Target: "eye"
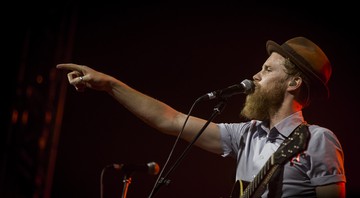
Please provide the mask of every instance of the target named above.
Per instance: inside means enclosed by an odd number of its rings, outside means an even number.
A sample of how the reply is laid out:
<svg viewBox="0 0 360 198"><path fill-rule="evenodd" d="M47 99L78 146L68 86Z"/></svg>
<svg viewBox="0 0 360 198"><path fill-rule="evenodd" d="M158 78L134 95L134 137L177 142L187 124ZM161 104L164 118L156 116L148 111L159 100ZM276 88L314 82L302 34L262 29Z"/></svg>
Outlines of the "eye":
<svg viewBox="0 0 360 198"><path fill-rule="evenodd" d="M265 66L264 69L265 71L270 72L271 71L271 67L267 66Z"/></svg>

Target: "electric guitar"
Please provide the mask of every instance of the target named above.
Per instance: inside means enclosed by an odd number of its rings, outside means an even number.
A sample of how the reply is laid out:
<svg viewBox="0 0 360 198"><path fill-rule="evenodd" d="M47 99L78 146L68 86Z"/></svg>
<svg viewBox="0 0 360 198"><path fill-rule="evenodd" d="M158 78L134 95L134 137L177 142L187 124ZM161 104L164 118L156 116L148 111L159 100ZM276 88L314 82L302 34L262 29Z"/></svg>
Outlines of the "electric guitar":
<svg viewBox="0 0 360 198"><path fill-rule="evenodd" d="M300 153L306 149L308 140L310 134L307 128L307 124L300 124L292 133L280 146L270 157L262 168L259 172L255 177L252 182L245 182L237 180L233 186L230 198L255 198L259 197L263 194L266 189L266 186L276 171L283 165L292 158Z"/></svg>

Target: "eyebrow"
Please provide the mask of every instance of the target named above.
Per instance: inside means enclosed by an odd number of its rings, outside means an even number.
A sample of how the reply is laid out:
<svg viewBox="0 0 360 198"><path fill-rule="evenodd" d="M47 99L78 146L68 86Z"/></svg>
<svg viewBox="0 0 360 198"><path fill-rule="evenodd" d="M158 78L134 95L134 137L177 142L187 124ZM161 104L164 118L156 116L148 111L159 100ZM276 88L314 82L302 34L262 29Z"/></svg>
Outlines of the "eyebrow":
<svg viewBox="0 0 360 198"><path fill-rule="evenodd" d="M272 66L270 65L264 64L262 67L262 69L272 68Z"/></svg>

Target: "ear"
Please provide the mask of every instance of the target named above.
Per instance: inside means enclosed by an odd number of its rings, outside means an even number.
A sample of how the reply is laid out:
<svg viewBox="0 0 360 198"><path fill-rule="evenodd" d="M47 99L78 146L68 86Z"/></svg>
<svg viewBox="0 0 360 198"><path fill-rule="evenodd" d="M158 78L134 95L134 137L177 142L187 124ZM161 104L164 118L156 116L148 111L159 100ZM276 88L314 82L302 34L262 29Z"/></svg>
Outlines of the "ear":
<svg viewBox="0 0 360 198"><path fill-rule="evenodd" d="M290 90L294 90L301 86L302 81L301 77L292 77L288 83L288 89Z"/></svg>
<svg viewBox="0 0 360 198"><path fill-rule="evenodd" d="M295 80L291 80L289 84L289 86L296 86L296 84L297 84Z"/></svg>

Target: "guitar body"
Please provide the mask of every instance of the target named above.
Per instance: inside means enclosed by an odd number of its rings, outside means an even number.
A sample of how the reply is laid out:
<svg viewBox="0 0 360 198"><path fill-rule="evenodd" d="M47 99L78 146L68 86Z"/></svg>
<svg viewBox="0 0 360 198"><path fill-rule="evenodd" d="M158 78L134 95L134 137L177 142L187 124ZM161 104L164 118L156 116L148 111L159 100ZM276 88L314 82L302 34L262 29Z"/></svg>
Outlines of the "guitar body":
<svg viewBox="0 0 360 198"><path fill-rule="evenodd" d="M232 194L231 192L230 198L258 198L262 195L266 188L266 184L264 182L264 185L261 185L255 189L254 189L251 187L248 188L249 184L252 184L249 182L238 180L234 183L232 190Z"/></svg>
<svg viewBox="0 0 360 198"><path fill-rule="evenodd" d="M244 194L243 193L245 188L248 186L249 182L238 180L234 183L232 190L232 194L231 192L230 198L242 198Z"/></svg>

